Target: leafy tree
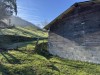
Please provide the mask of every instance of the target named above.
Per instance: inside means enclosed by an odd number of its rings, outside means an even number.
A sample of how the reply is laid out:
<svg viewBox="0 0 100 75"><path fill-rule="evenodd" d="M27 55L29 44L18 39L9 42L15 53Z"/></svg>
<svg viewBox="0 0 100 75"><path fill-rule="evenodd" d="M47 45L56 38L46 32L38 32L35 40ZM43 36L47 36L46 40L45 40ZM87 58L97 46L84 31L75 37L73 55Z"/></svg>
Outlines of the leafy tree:
<svg viewBox="0 0 100 75"><path fill-rule="evenodd" d="M0 20L1 20L10 16L13 15L14 11L17 16L17 7L16 0L0 0Z"/></svg>

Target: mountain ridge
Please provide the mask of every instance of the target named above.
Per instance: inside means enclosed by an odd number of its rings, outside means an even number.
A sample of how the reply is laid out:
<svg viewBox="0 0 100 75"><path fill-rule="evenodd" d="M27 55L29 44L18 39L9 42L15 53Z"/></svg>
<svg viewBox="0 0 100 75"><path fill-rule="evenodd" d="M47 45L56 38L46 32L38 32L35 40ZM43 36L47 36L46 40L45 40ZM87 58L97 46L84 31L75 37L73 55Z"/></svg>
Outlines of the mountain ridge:
<svg viewBox="0 0 100 75"><path fill-rule="evenodd" d="M39 27L32 23L26 20L25 20L18 16L12 16L8 18L3 20L2 21L8 25L20 26L23 27L30 26L35 28L40 29Z"/></svg>

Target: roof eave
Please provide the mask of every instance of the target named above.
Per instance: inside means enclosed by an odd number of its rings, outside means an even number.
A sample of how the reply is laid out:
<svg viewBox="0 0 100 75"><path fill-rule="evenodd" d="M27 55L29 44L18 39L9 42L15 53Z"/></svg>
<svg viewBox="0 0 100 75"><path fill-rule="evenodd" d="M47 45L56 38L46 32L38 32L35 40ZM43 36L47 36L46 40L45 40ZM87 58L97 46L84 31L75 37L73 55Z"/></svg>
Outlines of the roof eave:
<svg viewBox="0 0 100 75"><path fill-rule="evenodd" d="M44 27L44 29L49 30L50 26L54 24L57 20L62 19L62 17L66 14L67 14L74 9L79 5L83 5L93 3L91 2L96 3L100 3L100 1L86 1L84 2L74 3L72 6L65 11L52 21L47 25Z"/></svg>

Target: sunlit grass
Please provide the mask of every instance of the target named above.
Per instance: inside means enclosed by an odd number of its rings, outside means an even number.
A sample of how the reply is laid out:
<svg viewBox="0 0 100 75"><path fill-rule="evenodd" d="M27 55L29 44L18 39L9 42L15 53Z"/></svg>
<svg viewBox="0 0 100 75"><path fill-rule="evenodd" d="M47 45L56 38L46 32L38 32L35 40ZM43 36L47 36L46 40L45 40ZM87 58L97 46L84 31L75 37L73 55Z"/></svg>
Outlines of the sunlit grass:
<svg viewBox="0 0 100 75"><path fill-rule="evenodd" d="M1 52L0 57L0 74L3 75L100 75L100 65L95 64L86 62L76 61L64 59L54 56L52 56L49 58L48 58L45 56L34 52L35 44L36 46L36 41L31 41L33 42L27 42L27 45L24 46L19 48L18 50L10 50L7 52ZM38 42L41 43L44 41L42 40L40 41ZM46 40L45 41L46 43Z"/></svg>
<svg viewBox="0 0 100 75"><path fill-rule="evenodd" d="M4 29L0 30L0 35L16 35L30 37L47 37L48 36L47 33L37 29L33 27L22 27L18 26L12 29Z"/></svg>

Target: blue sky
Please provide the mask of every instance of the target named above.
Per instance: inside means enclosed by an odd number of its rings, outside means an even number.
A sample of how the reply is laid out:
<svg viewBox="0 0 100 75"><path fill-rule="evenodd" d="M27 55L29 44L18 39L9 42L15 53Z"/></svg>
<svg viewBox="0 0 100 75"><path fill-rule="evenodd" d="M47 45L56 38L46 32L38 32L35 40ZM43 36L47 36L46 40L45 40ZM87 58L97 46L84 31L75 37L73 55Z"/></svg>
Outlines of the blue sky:
<svg viewBox="0 0 100 75"><path fill-rule="evenodd" d="M46 21L49 23L50 22L63 12L69 8L70 6L76 2L88 1L86 0L17 0L18 10L18 16L34 24L40 26L38 27L42 27L42 25L41 24Z"/></svg>

